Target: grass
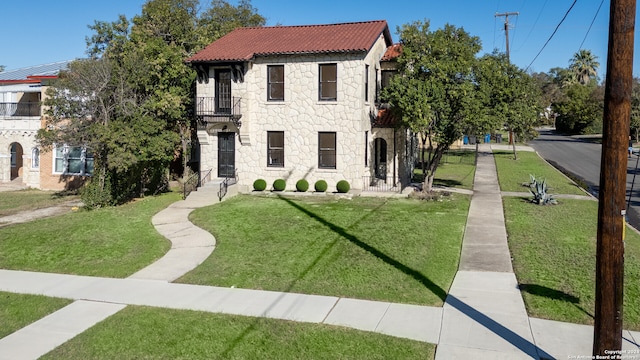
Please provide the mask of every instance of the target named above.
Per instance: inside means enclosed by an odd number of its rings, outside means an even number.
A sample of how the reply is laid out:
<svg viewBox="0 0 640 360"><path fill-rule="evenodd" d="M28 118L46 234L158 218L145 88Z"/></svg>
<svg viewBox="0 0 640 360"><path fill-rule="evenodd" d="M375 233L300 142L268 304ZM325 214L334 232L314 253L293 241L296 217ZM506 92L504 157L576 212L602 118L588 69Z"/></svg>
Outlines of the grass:
<svg viewBox="0 0 640 360"><path fill-rule="evenodd" d="M4 292L0 292L0 329L0 339L51 313L71 303L69 300L42 296L17 294Z"/></svg>
<svg viewBox="0 0 640 360"><path fill-rule="evenodd" d="M529 314L534 317L586 324L592 324L595 304L595 278L597 215L598 203L594 201L562 200L558 206L539 206L531 204L521 198L504 198L505 217L510 249L512 254L514 270L518 279ZM625 250L625 273L623 322L625 329L640 330L640 235L629 229L626 233Z"/></svg>
<svg viewBox="0 0 640 360"><path fill-rule="evenodd" d="M538 178L546 179L550 194L564 194L585 195L585 192L581 190L578 186L560 172L548 164L535 153L522 151L518 151L518 160L513 160L513 152L502 151L494 152L494 156L498 173L498 178L501 190L509 192L528 192L528 189L521 185L530 181L530 175L534 175Z"/></svg>
<svg viewBox="0 0 640 360"><path fill-rule="evenodd" d="M279 320L244 317L196 312L130 306L79 335L46 355L42 359L142 359L394 359L434 359L435 345L373 333L318 324L298 323Z"/></svg>
<svg viewBox="0 0 640 360"><path fill-rule="evenodd" d="M435 173L434 185L437 186L453 187L467 189L472 189L475 172L475 151L448 151L443 157L441 162ZM417 181L423 181L422 169L419 167L414 170L414 174Z"/></svg>
<svg viewBox="0 0 640 360"><path fill-rule="evenodd" d="M469 203L469 197L455 194L451 199L441 202L427 202L418 200L369 198L337 199L328 196L287 198L283 197L237 196L218 205L198 209L191 214L191 221L215 235L217 241L216 251L201 265L178 281L185 283L305 293L438 306L442 304L457 269L460 249Z"/></svg>
<svg viewBox="0 0 640 360"><path fill-rule="evenodd" d="M30 189L26 190L4 192L0 192L0 217L5 216L12 215L22 211L33 210L46 207L54 206L67 201L79 199L77 195L64 195L60 192L44 191Z"/></svg>
<svg viewBox="0 0 640 360"><path fill-rule="evenodd" d="M155 230L150 220L153 215L181 197L179 193L169 193L163 195L141 199L122 206L87 211L83 210L54 217L35 220L28 223L11 225L0 228L0 268L6 269L73 274L90 276L123 277L129 276L164 255L170 247L170 243Z"/></svg>

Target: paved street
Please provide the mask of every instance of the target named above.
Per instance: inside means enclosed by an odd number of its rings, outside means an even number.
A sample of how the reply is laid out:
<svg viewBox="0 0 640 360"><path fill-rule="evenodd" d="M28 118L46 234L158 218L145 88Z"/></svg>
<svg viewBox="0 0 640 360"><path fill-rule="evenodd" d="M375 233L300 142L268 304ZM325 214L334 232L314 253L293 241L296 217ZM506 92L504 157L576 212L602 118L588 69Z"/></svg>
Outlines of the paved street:
<svg viewBox="0 0 640 360"><path fill-rule="evenodd" d="M601 145L591 140L580 137L560 135L551 130L541 130L538 138L529 143L540 155L555 166L560 167L581 179L589 186L589 191L597 197L599 188L601 153ZM633 182L633 189L628 216L629 223L636 229L640 229L640 176L633 180L634 174L640 175L636 170L638 156L633 156L628 161L627 182L627 199Z"/></svg>

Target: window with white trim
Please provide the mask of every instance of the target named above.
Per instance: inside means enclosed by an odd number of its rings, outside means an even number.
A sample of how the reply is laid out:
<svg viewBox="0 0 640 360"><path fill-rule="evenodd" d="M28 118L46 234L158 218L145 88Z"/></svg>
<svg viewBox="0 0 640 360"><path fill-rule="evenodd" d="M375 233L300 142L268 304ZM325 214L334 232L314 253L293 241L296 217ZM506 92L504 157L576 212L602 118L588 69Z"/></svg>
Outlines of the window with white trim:
<svg viewBox="0 0 640 360"><path fill-rule="evenodd" d="M64 146L55 148L54 155L54 173L69 175L92 175L94 168L94 160L92 151L84 147L76 147L64 145Z"/></svg>

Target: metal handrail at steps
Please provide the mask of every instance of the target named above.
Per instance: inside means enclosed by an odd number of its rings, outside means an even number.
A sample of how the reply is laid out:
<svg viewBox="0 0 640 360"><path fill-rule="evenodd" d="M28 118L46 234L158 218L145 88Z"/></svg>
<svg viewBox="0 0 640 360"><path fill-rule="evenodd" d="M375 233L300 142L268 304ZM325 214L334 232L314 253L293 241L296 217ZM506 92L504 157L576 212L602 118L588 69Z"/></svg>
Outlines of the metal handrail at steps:
<svg viewBox="0 0 640 360"><path fill-rule="evenodd" d="M226 196L228 190L228 186L231 185L236 184L238 179L238 173L236 168L234 171L234 177L225 177L225 178L220 185L220 189L218 193L219 202L220 201Z"/></svg>
<svg viewBox="0 0 640 360"><path fill-rule="evenodd" d="M199 172L192 175L185 181L183 188L183 199L186 199L191 192L196 190L197 188L202 186L211 180L211 175L212 169Z"/></svg>

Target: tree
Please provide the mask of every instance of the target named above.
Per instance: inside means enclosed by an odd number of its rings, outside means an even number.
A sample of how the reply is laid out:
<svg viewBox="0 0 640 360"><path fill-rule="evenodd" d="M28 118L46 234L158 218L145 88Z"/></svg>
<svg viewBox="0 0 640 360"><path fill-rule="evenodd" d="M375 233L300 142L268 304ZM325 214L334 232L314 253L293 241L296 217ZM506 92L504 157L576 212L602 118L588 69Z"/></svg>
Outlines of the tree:
<svg viewBox="0 0 640 360"><path fill-rule="evenodd" d="M536 136L534 126L542 109L540 95L533 78L521 69L511 63L505 54L495 52L484 56L478 61L478 65L475 70L475 77L478 88L484 99L484 108L491 120L485 123L506 127L509 132L514 135L513 148L514 158L517 159L516 144L515 138L526 140Z"/></svg>
<svg viewBox="0 0 640 360"><path fill-rule="evenodd" d="M632 83L631 106L630 129L633 134L635 138L635 142L640 142L640 78L634 78Z"/></svg>
<svg viewBox="0 0 640 360"><path fill-rule="evenodd" d="M5 68L5 66L4 65L0 65L0 72L3 72Z"/></svg>
<svg viewBox="0 0 640 360"><path fill-rule="evenodd" d="M210 8L202 13L198 21L199 33L199 43L203 47L239 27L257 27L264 26L266 22L265 18L258 14L257 10L251 4L250 0L240 0L237 6L234 7L224 0L212 0Z"/></svg>
<svg viewBox="0 0 640 360"><path fill-rule="evenodd" d="M116 202L135 195L134 188L139 192L154 191L162 186L152 185L161 174L166 178L169 163L181 155L183 168L187 169L188 149L192 128L193 85L196 77L195 71L185 64L184 60L204 46L202 33L209 30L201 24L213 14L223 12L231 17L218 17L220 29L214 36L220 36L238 26L263 24L264 20L246 0L236 8L223 1L213 1L211 8L203 10L201 18L199 0L149 0L143 6L141 14L129 21L123 16L111 23L97 21L90 27L95 33L86 39L90 60L75 62L53 87L49 98L45 103L51 110L47 123L48 130L42 130L38 136L43 146L58 143L80 144L91 148L96 154L96 164L100 171L89 184L105 203Z"/></svg>
<svg viewBox="0 0 640 360"><path fill-rule="evenodd" d="M570 86L566 89L567 100L559 102L554 105L554 110L558 115L556 122L556 129L559 131L574 134L600 133L602 130L602 122L604 107L604 88L592 82L586 85L577 83Z"/></svg>
<svg viewBox="0 0 640 360"><path fill-rule="evenodd" d="M443 154L456 140L460 139L474 111L478 106L472 70L476 60L475 56L481 49L480 38L467 34L464 29L446 24L442 30L430 31L428 21L419 21L411 24L405 24L399 30L403 51L398 60L398 75L392 79L390 86L383 91L382 99L390 104L392 111L400 118L403 125L421 135L423 149L427 148L426 142L429 141L429 153L426 162L422 151L422 165L424 177L423 191L431 191L435 173ZM479 122L475 127L481 127Z"/></svg>
<svg viewBox="0 0 640 360"><path fill-rule="evenodd" d="M597 76L597 70L600 64L596 60L597 56L593 55L590 50L581 49L573 55L572 60L571 58L569 69L575 81L583 85L588 84L593 77L594 80Z"/></svg>

